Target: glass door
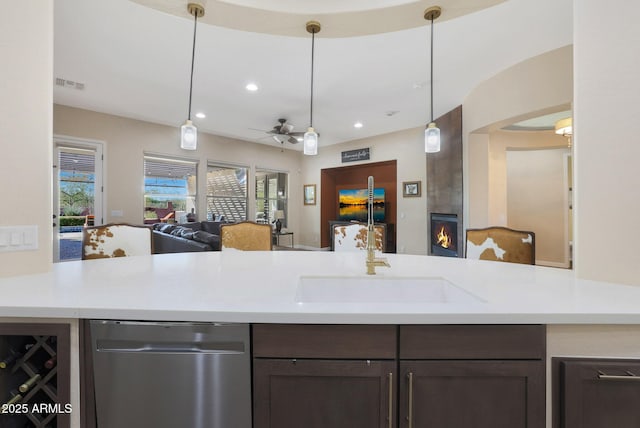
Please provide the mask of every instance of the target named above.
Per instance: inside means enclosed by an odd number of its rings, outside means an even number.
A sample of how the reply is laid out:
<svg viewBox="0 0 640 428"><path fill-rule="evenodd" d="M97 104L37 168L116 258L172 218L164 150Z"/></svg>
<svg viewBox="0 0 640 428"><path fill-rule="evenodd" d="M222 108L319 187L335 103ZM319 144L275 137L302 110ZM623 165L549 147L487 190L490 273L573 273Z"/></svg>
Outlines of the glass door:
<svg viewBox="0 0 640 428"><path fill-rule="evenodd" d="M102 224L102 144L77 141L68 141L56 140L54 148L54 161L53 170L54 178L53 205L54 209L53 216L53 254L54 262L77 260L81 259L81 251L82 229L85 224L92 225Z"/></svg>

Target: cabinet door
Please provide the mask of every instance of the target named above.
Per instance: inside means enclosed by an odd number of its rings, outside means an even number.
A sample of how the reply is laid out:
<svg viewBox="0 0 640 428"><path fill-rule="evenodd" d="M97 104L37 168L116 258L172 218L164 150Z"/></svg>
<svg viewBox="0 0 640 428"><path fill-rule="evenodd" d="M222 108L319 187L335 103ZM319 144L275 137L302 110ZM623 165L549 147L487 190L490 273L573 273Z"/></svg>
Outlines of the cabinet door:
<svg viewBox="0 0 640 428"><path fill-rule="evenodd" d="M395 426L396 376L395 361L385 361L305 360L254 359L254 428L367 428L378 427L391 428Z"/></svg>
<svg viewBox="0 0 640 428"><path fill-rule="evenodd" d="M636 428L640 427L640 367L640 360L600 360L594 359L584 360L564 361L561 366L562 398L562 428Z"/></svg>
<svg viewBox="0 0 640 428"><path fill-rule="evenodd" d="M545 376L544 363L540 361L468 361L400 361L400 427L414 428L433 427L479 428L545 428Z"/></svg>

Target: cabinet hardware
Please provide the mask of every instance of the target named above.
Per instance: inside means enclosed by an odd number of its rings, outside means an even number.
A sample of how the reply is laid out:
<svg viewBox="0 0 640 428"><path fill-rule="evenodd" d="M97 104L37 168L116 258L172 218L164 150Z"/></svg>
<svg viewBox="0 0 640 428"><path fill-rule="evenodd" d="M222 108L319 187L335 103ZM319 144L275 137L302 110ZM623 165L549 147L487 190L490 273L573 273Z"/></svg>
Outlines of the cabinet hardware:
<svg viewBox="0 0 640 428"><path fill-rule="evenodd" d="M640 376L637 375L629 371L624 371L628 374L624 375L608 375L605 373L599 370L598 373L597 378L601 380L615 380L636 381L640 381Z"/></svg>
<svg viewBox="0 0 640 428"><path fill-rule="evenodd" d="M388 428L393 428L393 373L390 372L388 375L389 384L388 399Z"/></svg>
<svg viewBox="0 0 640 428"><path fill-rule="evenodd" d="M408 380L408 412L407 416L408 424L408 428L412 428L413 414L412 416L413 408L413 373L409 372L407 376Z"/></svg>

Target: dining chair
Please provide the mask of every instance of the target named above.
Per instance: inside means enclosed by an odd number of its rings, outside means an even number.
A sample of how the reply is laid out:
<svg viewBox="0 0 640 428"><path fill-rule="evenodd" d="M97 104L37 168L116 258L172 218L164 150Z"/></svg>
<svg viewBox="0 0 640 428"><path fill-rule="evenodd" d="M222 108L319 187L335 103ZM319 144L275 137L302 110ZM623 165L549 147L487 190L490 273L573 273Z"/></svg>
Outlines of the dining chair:
<svg viewBox="0 0 640 428"><path fill-rule="evenodd" d="M82 248L81 255L82 260L105 258L120 257L143 255L148 255L152 254L153 242L153 236L151 227L140 225L121 224L117 223L112 223L103 225L84 227L83 230Z"/></svg>
<svg viewBox="0 0 640 428"><path fill-rule="evenodd" d="M526 231L516 230L504 227L495 226L493 227L474 229L467 229L466 234L466 248L465 250L466 258L471 259L488 260L535 265L535 233L531 231Z"/></svg>
<svg viewBox="0 0 640 428"><path fill-rule="evenodd" d="M255 222L247 221L236 223L221 225L220 234L221 250L230 249L249 251L272 251L272 227L268 224L259 224Z"/></svg>
<svg viewBox="0 0 640 428"><path fill-rule="evenodd" d="M354 223L350 224L332 224L332 249L337 252L344 251L358 251L367 249L367 224L361 223ZM376 250L381 252L385 252L385 244L386 240L385 235L386 231L384 225L374 225Z"/></svg>

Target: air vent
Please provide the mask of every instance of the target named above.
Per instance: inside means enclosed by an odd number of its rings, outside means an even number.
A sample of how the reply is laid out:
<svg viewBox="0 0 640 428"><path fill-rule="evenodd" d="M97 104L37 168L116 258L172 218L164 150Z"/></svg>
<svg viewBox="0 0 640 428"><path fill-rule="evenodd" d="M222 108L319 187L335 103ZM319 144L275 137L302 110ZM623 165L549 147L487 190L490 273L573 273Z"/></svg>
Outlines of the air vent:
<svg viewBox="0 0 640 428"><path fill-rule="evenodd" d="M84 90L85 86L85 84L84 83L76 82L70 80L66 80L61 78L56 78L55 81L55 85L67 88L80 90Z"/></svg>

